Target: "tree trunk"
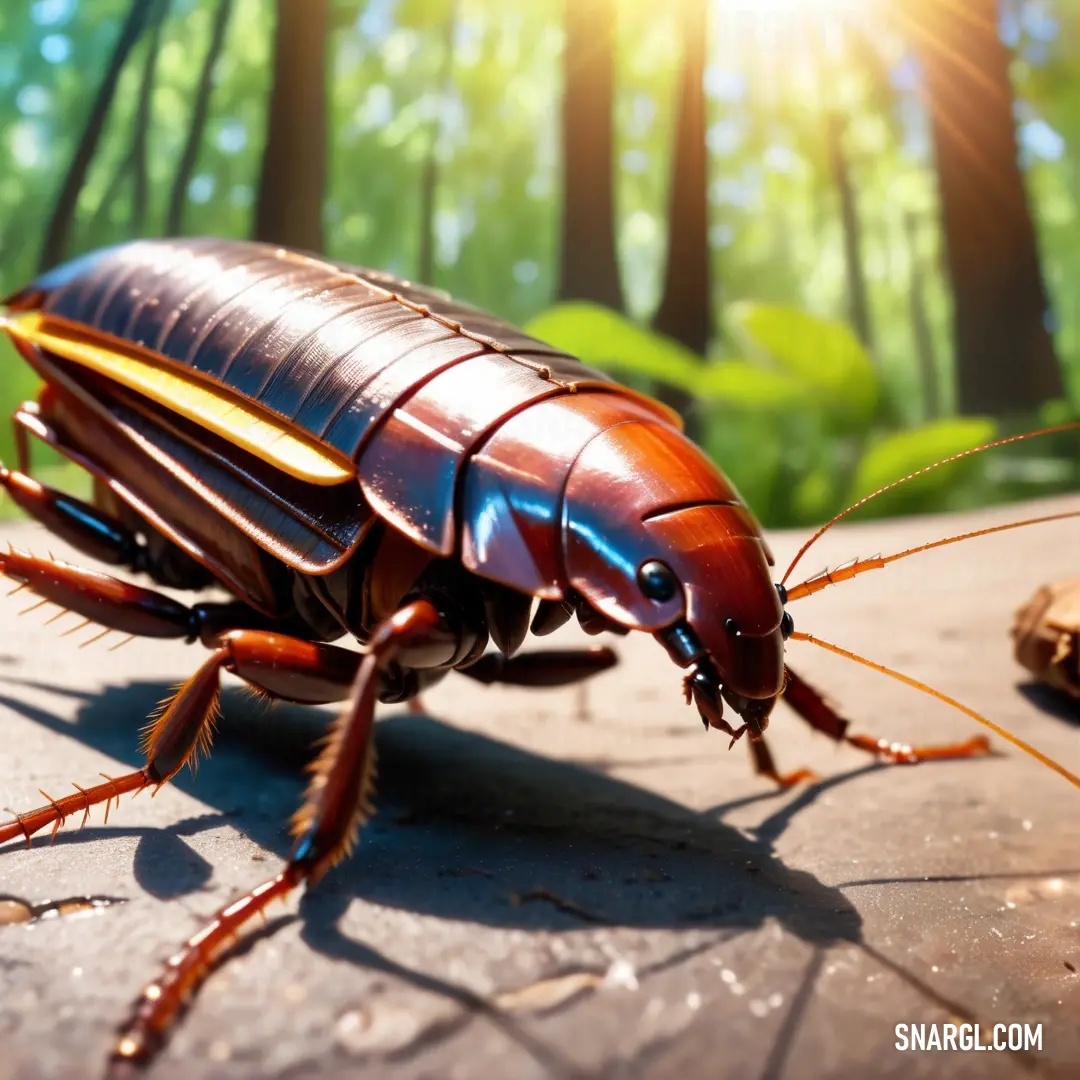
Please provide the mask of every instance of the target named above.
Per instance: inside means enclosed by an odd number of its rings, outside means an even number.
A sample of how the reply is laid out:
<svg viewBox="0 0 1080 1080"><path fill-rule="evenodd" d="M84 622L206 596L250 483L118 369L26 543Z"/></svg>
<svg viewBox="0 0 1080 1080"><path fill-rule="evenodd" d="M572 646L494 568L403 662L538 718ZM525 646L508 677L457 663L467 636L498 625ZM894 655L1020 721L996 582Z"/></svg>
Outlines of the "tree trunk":
<svg viewBox="0 0 1080 1080"><path fill-rule="evenodd" d="M926 305L924 272L918 246L918 218L912 213L904 213L904 224L910 263L909 292L909 306L913 338L923 389L923 420L933 420L941 415L941 407L937 365L932 331Z"/></svg>
<svg viewBox="0 0 1080 1080"><path fill-rule="evenodd" d="M621 312L624 306L615 242L613 139L614 60L616 32L616 8L614 0L565 0L564 90L562 104L563 155L563 202L561 258L558 294L560 300L590 300Z"/></svg>
<svg viewBox="0 0 1080 1080"><path fill-rule="evenodd" d="M706 108L704 85L708 30L706 0L680 0L683 52L677 96L677 111L668 210L668 251L662 298L652 324L657 331L678 341L703 356L714 334L708 216L708 163L706 143ZM696 417L692 409L695 400L681 390L662 386L658 396L683 414L691 438L696 434Z"/></svg>
<svg viewBox="0 0 1080 1080"><path fill-rule="evenodd" d="M275 35L273 84L269 104L266 142L262 162L255 215L254 238L315 252L324 250L322 216L326 176L326 102L327 0L277 0L277 26Z"/></svg>
<svg viewBox="0 0 1080 1080"><path fill-rule="evenodd" d="M428 145L421 176L420 191L420 232L417 280L422 283L434 284L435 203L439 174L437 155L440 134L442 129L443 104L450 90L453 67L454 39L457 22L457 0L449 0L446 20L442 54L436 88L440 98L440 108L430 125Z"/></svg>
<svg viewBox="0 0 1080 1080"><path fill-rule="evenodd" d="M223 45L233 0L219 0L211 32L211 38L203 63L197 88L186 141L179 162L172 186L166 218L165 235L180 235L183 230L183 213L188 189L195 169L209 111L209 106L214 84L214 73Z"/></svg>
<svg viewBox="0 0 1080 1080"><path fill-rule="evenodd" d="M860 340L869 352L873 352L873 331L863 259L863 240L855 187L852 179L850 165L843 142L845 126L843 118L837 110L829 109L825 117L826 142L830 171L839 197L844 246L849 318Z"/></svg>
<svg viewBox="0 0 1080 1080"><path fill-rule="evenodd" d="M155 0L151 20L150 35L144 60L130 153L132 158L133 180L130 235L139 236L144 233L149 197L148 168L148 145L152 106L153 89L160 46L162 27L172 0Z"/></svg>
<svg viewBox="0 0 1080 1080"><path fill-rule="evenodd" d="M900 4L901 16L918 42L922 56L935 146L947 265L953 291L958 409L961 413L1003 415L1030 411L1064 392L1050 330L1049 300L1041 271L1037 241L1019 165L1007 49L998 37L996 0L922 0L913 10Z"/></svg>
<svg viewBox="0 0 1080 1080"><path fill-rule="evenodd" d="M133 48L145 27L154 0L133 0L91 107L83 132L48 223L38 263L38 270L44 271L62 260L77 206L78 198L97 147L116 89L120 74Z"/></svg>

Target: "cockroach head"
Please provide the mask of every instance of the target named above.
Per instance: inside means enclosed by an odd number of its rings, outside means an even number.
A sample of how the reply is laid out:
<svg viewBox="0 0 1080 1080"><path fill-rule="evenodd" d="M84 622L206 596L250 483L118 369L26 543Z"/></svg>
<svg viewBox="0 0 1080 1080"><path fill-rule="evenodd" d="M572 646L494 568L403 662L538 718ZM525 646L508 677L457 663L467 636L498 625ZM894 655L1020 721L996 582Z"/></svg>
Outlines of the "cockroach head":
<svg viewBox="0 0 1080 1080"><path fill-rule="evenodd" d="M784 641L794 626L783 608L781 595L773 582L762 540L748 524L740 506L711 504L679 508L642 521L641 532L622 536L623 551L629 554L631 535L638 555L634 562L613 561L601 548L579 544L575 535L568 546L574 587L608 618L630 628L652 632L679 666L688 669L686 693L696 704L706 725L737 734L723 718L724 704L741 717L751 736L763 731L784 682Z"/></svg>
<svg viewBox="0 0 1080 1080"><path fill-rule="evenodd" d="M783 687L785 620L781 598L773 582L767 552L757 531L742 506L715 504L680 508L648 519L645 524L658 549L666 552L662 562L678 585L684 610L656 634L676 662L690 670L685 687L707 726L736 734L723 717L725 704L741 718L750 734L760 734ZM640 586L646 591L662 572L645 564L639 572Z"/></svg>
<svg viewBox="0 0 1080 1080"><path fill-rule="evenodd" d="M723 702L742 716L751 733L762 731L784 679L784 610L772 577L771 559L757 523L731 484L698 449L673 430L657 425L629 422L610 428L591 440L575 462L567 482L562 505L563 555L568 585L602 615L623 626L654 634L680 666L690 669L686 687L708 724L734 733L722 718Z"/></svg>
<svg viewBox="0 0 1080 1080"><path fill-rule="evenodd" d="M725 619L725 632L735 640L734 649L729 651L723 669L719 666L689 620L682 620L656 635L677 663L691 669L683 682L687 703L695 703L706 729L713 727L730 734L733 742L746 732L753 738L760 738L767 727L771 712L783 687L783 642L794 630L793 619L783 610L778 632L750 637L744 634L733 618ZM741 727L734 729L724 717L724 702L744 721ZM772 693L772 678L777 650L779 648L780 687ZM736 678L725 678L724 669L736 672ZM783 603L783 586L777 586L778 599Z"/></svg>

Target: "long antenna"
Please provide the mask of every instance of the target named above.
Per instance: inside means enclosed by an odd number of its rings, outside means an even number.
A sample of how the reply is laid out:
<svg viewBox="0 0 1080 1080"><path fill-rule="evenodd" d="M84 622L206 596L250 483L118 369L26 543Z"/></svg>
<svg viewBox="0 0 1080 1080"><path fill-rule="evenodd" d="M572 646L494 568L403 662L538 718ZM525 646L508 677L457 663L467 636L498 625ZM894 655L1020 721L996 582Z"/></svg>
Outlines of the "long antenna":
<svg viewBox="0 0 1080 1080"><path fill-rule="evenodd" d="M805 641L897 680L923 692L955 708L990 729L1002 738L1023 750L1063 777L1076 787L1080 789L1080 778L1040 751L960 702L916 679L824 640L803 632L795 631L790 636L792 640Z"/></svg>
<svg viewBox="0 0 1080 1080"><path fill-rule="evenodd" d="M1080 517L1080 510L1042 516L980 529L930 542L889 555L862 559L831 571L825 571L795 586L785 589L787 603L811 595L830 585L851 579L870 570L882 569L889 564L915 554L956 543L968 539L1010 530L1030 525L1071 518Z"/></svg>
<svg viewBox="0 0 1080 1080"><path fill-rule="evenodd" d="M1080 421L1072 421L1067 423L990 442L952 455L915 471L900 479L893 482L862 498L838 514L815 532L800 548L781 579L781 584L785 584L794 569L808 550L827 530L854 511L881 495L915 478L948 464L987 450L1043 436L1080 428Z"/></svg>

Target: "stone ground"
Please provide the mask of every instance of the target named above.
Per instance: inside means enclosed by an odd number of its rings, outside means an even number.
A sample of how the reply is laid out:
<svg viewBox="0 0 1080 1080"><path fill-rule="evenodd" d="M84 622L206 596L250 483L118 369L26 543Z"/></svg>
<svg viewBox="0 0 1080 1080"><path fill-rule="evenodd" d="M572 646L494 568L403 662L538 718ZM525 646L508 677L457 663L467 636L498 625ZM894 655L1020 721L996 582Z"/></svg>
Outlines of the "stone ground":
<svg viewBox="0 0 1080 1080"><path fill-rule="evenodd" d="M770 731L782 768L811 765L823 780L780 794L750 773L743 747L729 751L680 701L679 675L652 641L620 641L623 664L581 691L489 690L453 676L429 695L425 717L389 710L379 729L380 807L355 856L274 920L207 982L150 1077L560 1077L741 1078L1077 1076L1080 1049L1080 791L997 738L1000 757L887 770L810 732L781 706ZM0 927L0 1079L100 1076L114 1030L159 964L218 907L274 872L290 846L284 827L302 789L301 765L326 713L287 706L268 712L232 681L214 756L151 799L144 796L30 851L13 842L0 851L0 892L33 903L91 893L127 901L94 912ZM1080 520L975 541L917 558L792 606L797 625L915 675L960 698L1080 773L1080 713L1028 686L1007 638L1014 610L1042 583L1080 573ZM104 643L81 651L40 613L16 619L22 597L0 603L0 807L36 807L39 787L55 794L138 765L137 731L145 715L199 660L195 648L139 642L112 654ZM965 739L975 726L961 714L802 642L790 644L789 659L866 731L918 742ZM1075 498L943 518L912 519L834 529L807 559L806 571L1033 512L1075 508ZM1042 1024L1042 1053L903 1053L894 1048L896 1024L968 1021ZM42 553L60 546L27 525L5 526L11 542ZM803 537L779 533L772 542L782 566Z"/></svg>

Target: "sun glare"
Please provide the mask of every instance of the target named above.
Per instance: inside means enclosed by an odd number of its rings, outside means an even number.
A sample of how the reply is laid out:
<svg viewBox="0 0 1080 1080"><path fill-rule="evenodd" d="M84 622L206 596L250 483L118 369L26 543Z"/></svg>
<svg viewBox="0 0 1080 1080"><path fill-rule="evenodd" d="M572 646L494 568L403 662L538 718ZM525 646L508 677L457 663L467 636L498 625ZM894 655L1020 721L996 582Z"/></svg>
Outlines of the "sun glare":
<svg viewBox="0 0 1080 1080"><path fill-rule="evenodd" d="M728 0L727 6L741 15L754 15L760 17L805 16L810 15L835 16L860 14L873 4L874 0Z"/></svg>
<svg viewBox="0 0 1080 1080"><path fill-rule="evenodd" d="M796 53L802 54L811 40L824 45L828 63L834 66L843 50L837 33L844 28L873 17L880 4L880 0L714 0L716 13L722 24L745 34L752 50L792 60Z"/></svg>

